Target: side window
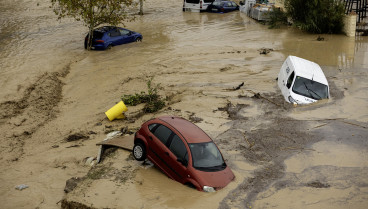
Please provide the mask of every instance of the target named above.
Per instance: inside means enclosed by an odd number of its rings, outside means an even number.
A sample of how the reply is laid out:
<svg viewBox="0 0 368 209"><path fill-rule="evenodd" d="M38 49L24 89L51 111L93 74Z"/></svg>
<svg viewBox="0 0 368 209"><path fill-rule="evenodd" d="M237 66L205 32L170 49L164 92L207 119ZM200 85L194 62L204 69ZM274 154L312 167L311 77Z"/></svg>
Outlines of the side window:
<svg viewBox="0 0 368 209"><path fill-rule="evenodd" d="M120 32L119 31L114 29L114 30L110 32L110 37L115 37L120 36Z"/></svg>
<svg viewBox="0 0 368 209"><path fill-rule="evenodd" d="M286 84L287 88L290 88L294 79L295 74L294 71L293 71L289 77L287 81L287 86Z"/></svg>
<svg viewBox="0 0 368 209"><path fill-rule="evenodd" d="M158 126L154 132L154 134L162 143L166 145L167 141L172 133L172 131L170 129L163 125L159 125L161 126Z"/></svg>
<svg viewBox="0 0 368 209"><path fill-rule="evenodd" d="M199 0L186 0L186 4L187 3L199 4Z"/></svg>
<svg viewBox="0 0 368 209"><path fill-rule="evenodd" d="M177 135L174 135L174 136L171 143L169 148L177 158L183 160L185 159L186 163L188 162L187 150L184 143L183 142Z"/></svg>
<svg viewBox="0 0 368 209"><path fill-rule="evenodd" d="M123 35L129 35L130 33L130 31L122 29L120 29L120 30L121 35L125 36Z"/></svg>
<svg viewBox="0 0 368 209"><path fill-rule="evenodd" d="M149 130L153 133L155 130L155 126L156 128L159 124L154 123L149 125L148 126Z"/></svg>

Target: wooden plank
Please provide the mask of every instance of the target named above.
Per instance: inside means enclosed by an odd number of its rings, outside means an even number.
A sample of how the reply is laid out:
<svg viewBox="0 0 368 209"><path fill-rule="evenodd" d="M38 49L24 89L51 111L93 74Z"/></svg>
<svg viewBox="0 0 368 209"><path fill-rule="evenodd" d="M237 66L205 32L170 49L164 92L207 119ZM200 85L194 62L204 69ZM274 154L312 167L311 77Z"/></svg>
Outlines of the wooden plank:
<svg viewBox="0 0 368 209"><path fill-rule="evenodd" d="M121 148L126 150L131 151L133 150L134 142L134 135L128 135L124 136L119 136L112 139L100 142L95 145L109 146L113 146Z"/></svg>

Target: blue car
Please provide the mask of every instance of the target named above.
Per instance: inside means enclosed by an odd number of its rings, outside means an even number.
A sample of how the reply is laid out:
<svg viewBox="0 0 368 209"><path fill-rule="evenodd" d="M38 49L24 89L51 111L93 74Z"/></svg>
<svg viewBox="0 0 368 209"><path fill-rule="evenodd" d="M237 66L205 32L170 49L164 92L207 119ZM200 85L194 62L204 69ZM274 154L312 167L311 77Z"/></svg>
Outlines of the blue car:
<svg viewBox="0 0 368 209"><path fill-rule="evenodd" d="M209 12L224 13L233 11L238 10L239 10L239 7L235 2L231 1L220 1L218 0L213 2L207 7L207 11Z"/></svg>
<svg viewBox="0 0 368 209"><path fill-rule="evenodd" d="M110 26L105 26L98 28L93 31L92 42L92 49L102 50L109 49L113 46L124 44L132 42L142 41L143 38L141 34L130 30L118 27ZM89 37L88 33L85 38L84 46L86 50Z"/></svg>

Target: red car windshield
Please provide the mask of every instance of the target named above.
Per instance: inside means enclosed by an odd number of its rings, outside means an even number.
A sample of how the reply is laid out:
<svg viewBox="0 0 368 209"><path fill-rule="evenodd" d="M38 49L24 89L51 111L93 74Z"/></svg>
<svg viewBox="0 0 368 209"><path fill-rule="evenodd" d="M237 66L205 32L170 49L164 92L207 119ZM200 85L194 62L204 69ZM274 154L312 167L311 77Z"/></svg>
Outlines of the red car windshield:
<svg viewBox="0 0 368 209"><path fill-rule="evenodd" d="M193 163L193 167L199 170L206 171L218 171L222 170L226 168L226 165L223 159L221 154L216 145L212 142L208 142L206 143L193 143L189 144L190 149L191 151Z"/></svg>

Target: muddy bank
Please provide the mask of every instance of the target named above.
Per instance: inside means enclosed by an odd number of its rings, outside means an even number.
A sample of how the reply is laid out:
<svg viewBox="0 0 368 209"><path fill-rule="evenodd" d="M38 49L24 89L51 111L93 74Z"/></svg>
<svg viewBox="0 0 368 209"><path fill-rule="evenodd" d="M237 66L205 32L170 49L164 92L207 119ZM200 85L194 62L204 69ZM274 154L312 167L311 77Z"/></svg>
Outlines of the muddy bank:
<svg viewBox="0 0 368 209"><path fill-rule="evenodd" d="M35 132L41 127L57 116L58 111L57 107L62 98L62 88L64 84L61 80L69 73L70 67L68 64L61 72L51 73L45 73L38 78L31 86L26 89L21 99L17 101L7 101L0 104L0 123L3 129L8 130L0 135L2 139L2 143L1 152L7 154L2 156L0 160L9 161L17 161L22 155L24 153L23 148L25 141Z"/></svg>

